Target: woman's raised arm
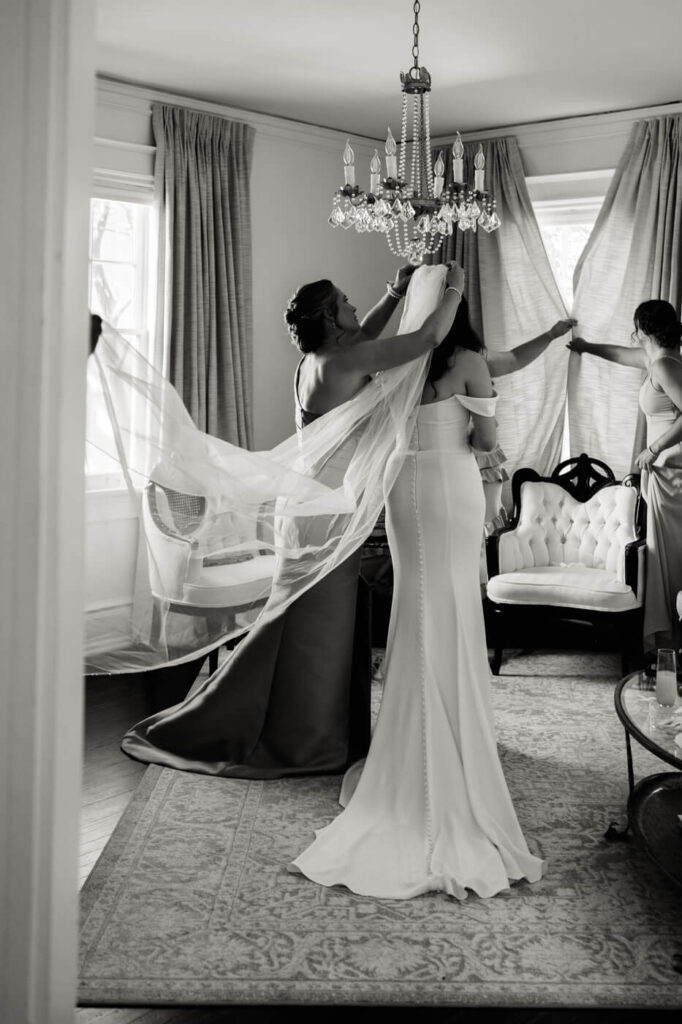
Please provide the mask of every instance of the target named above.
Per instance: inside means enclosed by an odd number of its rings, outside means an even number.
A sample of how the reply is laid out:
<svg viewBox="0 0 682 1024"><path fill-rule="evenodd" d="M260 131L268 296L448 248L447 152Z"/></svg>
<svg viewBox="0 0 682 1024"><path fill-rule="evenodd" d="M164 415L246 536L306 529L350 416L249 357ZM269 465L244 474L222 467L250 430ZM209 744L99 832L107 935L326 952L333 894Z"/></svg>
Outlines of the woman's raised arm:
<svg viewBox="0 0 682 1024"><path fill-rule="evenodd" d="M556 323L546 332L505 352L488 353L488 365L492 377L502 376L524 368L536 359L548 346L553 340L563 335L577 323L576 319L568 318Z"/></svg>
<svg viewBox="0 0 682 1024"><path fill-rule="evenodd" d="M446 281L446 289L440 304L425 320L422 326L416 331L391 337L360 342L341 351L335 360L336 367L343 372L370 374L409 362L423 355L441 343L451 326L461 299L465 277L464 270L455 262L448 270Z"/></svg>
<svg viewBox="0 0 682 1024"><path fill-rule="evenodd" d="M410 279L416 268L412 265L404 265L397 271L393 284L387 281L387 290L381 298L363 318L361 322L362 331L368 338L373 339L377 338L388 322L401 298L406 294Z"/></svg>
<svg viewBox="0 0 682 1024"><path fill-rule="evenodd" d="M619 345L591 343L580 337L573 339L567 343L567 348L580 354L590 354L621 365L635 367L642 369L646 369L646 358L642 349Z"/></svg>

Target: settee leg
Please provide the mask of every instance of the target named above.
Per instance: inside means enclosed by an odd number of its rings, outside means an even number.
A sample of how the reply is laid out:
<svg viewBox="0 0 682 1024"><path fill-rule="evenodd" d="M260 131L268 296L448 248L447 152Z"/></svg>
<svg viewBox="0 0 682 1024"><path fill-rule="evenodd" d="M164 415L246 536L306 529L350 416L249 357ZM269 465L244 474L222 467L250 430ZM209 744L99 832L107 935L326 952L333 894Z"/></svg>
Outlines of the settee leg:
<svg viewBox="0 0 682 1024"><path fill-rule="evenodd" d="M495 675L499 675L500 668L501 666L503 649L500 647L495 647L493 656L490 662L491 671Z"/></svg>

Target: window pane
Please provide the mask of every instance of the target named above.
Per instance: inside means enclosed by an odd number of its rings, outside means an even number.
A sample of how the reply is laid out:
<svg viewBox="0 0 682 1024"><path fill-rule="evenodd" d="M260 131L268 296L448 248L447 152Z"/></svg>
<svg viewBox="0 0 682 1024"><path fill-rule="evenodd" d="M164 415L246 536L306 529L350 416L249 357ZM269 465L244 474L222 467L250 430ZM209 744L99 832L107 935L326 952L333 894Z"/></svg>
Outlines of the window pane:
<svg viewBox="0 0 682 1024"><path fill-rule="evenodd" d="M573 224L540 224L540 229L548 256L551 265L560 291L566 305L569 310L573 303L573 275L576 264L592 230L593 223Z"/></svg>
<svg viewBox="0 0 682 1024"><path fill-rule="evenodd" d="M91 265L91 306L100 312L106 322L117 328L136 328L139 324L139 295L136 286L136 269L134 265L103 263L93 261Z"/></svg>
<svg viewBox="0 0 682 1024"><path fill-rule="evenodd" d="M89 296L90 310L101 315L105 322L118 330L146 357L150 357L149 312L153 305L149 297L150 269L148 260L150 220L150 205L111 199L95 198L91 201L90 263L90 283ZM126 486L118 462L90 445L87 451L85 472L88 487L95 489ZM97 400L96 389L90 386L89 398L96 406L88 412L98 420L107 415L103 399ZM142 414L142 410L133 409L133 415Z"/></svg>
<svg viewBox="0 0 682 1024"><path fill-rule="evenodd" d="M135 237L137 229L134 204L117 202L94 198L91 209L91 259L135 262Z"/></svg>

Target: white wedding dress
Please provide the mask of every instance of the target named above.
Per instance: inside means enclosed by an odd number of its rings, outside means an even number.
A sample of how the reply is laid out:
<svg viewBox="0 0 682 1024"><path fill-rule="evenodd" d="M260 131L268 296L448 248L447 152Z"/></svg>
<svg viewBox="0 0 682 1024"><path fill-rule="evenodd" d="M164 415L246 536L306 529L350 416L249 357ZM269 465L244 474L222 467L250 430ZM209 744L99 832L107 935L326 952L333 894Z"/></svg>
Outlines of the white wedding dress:
<svg viewBox="0 0 682 1024"><path fill-rule="evenodd" d="M480 473L468 441L469 409L491 416L495 400L455 396L420 408L409 450L398 450L394 455L403 465L387 500L386 523L394 567L394 593L387 647L384 694L368 757L350 769L344 778L340 800L345 809L328 825L317 832L314 842L290 866L321 885L343 884L356 893L382 898L405 899L436 889L463 900L469 890L489 898L517 879L539 880L545 863L530 853L517 819L498 756L489 691L490 679L479 585L479 559L484 513L484 497Z"/></svg>

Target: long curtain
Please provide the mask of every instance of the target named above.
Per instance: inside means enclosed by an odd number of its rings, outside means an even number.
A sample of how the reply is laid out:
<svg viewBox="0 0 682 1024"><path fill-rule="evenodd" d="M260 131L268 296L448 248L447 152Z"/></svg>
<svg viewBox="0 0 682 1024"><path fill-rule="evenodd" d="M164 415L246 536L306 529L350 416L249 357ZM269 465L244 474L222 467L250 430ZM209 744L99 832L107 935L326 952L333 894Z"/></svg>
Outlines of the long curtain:
<svg viewBox="0 0 682 1024"><path fill-rule="evenodd" d="M574 332L595 343L628 344L633 327L633 312L639 303L652 297L669 300L679 312L682 298L681 272L682 252L682 115L636 121L591 235L577 264L574 276L574 314L579 322ZM644 423L638 411L638 392L642 378L641 371L572 353L569 369L569 421L572 452L584 450L608 463L618 477L631 471L633 458L644 446Z"/></svg>
<svg viewBox="0 0 682 1024"><path fill-rule="evenodd" d="M179 392L198 429L243 447L252 447L252 270L249 180L255 130L249 125L175 106L152 103L152 123L156 149L155 188L159 211L160 300L158 322L162 331L169 379Z"/></svg>
<svg viewBox="0 0 682 1024"><path fill-rule="evenodd" d="M454 230L453 235L446 238L438 258L441 262L456 258L468 274L465 292L470 306L472 323L481 333L488 352L507 351L547 330L567 314L543 244L527 188L518 144L514 137L499 137L482 142L485 159L485 187L493 192L502 226L493 233ZM499 441L507 455L509 476L520 465L532 467L544 475L559 462L563 437L568 352L564 340L555 342L528 367L497 379L495 385L500 397L497 416ZM466 181L473 181L474 159L479 142L464 142L464 171ZM451 180L452 155L450 146L442 151L446 167L446 181Z"/></svg>

